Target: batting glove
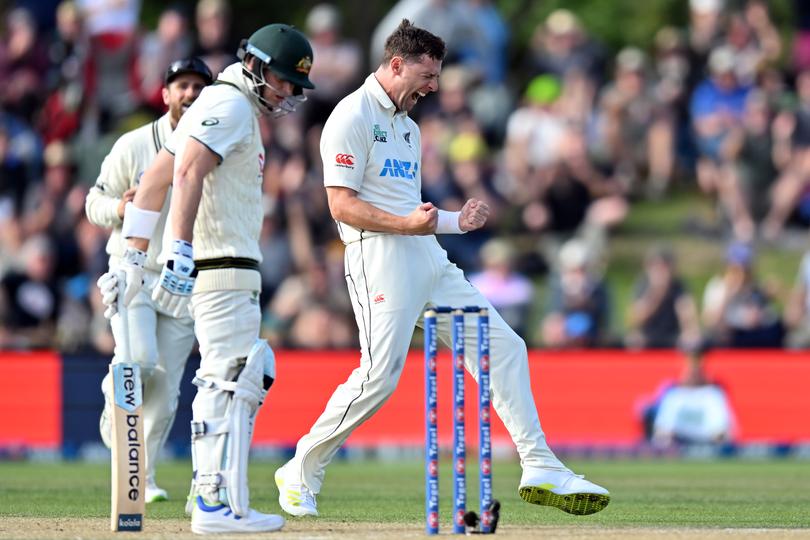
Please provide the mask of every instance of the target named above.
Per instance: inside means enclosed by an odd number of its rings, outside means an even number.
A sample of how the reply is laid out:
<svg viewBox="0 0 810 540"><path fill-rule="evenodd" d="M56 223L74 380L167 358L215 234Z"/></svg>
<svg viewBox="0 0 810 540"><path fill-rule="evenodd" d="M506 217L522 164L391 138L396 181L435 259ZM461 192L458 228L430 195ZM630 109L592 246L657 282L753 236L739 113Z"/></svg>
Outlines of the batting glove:
<svg viewBox="0 0 810 540"><path fill-rule="evenodd" d="M144 266L147 256L146 252L128 246L125 252L119 267L104 274L96 281L102 296L102 301L106 308L104 315L108 320L118 312L117 304L119 291L123 290L122 300L127 307L143 285Z"/></svg>
<svg viewBox="0 0 810 540"><path fill-rule="evenodd" d="M188 312L188 306L197 274L193 259L193 251L192 246L189 242L182 240L174 240L172 247L172 252L161 273L158 286L153 291L152 298L157 307L169 315L178 318L185 316Z"/></svg>

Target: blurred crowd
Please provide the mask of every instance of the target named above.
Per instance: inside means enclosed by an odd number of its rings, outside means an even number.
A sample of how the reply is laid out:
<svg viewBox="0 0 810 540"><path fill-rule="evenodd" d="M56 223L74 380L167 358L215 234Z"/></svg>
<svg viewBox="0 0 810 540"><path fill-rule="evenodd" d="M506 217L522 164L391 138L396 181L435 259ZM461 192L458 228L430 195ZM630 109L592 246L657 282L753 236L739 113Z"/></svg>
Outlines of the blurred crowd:
<svg viewBox="0 0 810 540"><path fill-rule="evenodd" d="M810 5L795 1L791 42L783 38L764 1L690 0L687 26L659 28L648 51L631 44L613 53L596 39L576 14L561 8L539 21L518 65L510 65L511 31L494 3L484 0L400 0L379 23L368 45L346 38L340 11L326 3L311 8L303 29L311 39L315 58L310 77L317 87L297 114L261 122L267 154L264 191L266 217L261 235L264 319L263 334L275 346L317 348L357 347L357 335L344 280L343 249L327 207L318 144L322 125L336 103L359 85L378 60L383 41L404 16L444 38L449 46L438 93L421 102L413 115L422 128L422 197L447 210L458 210L469 196L487 201L493 212L484 230L440 238L449 255L531 345L553 347L680 347L694 354L709 346L752 347L806 346L810 341L810 259L803 261L791 299L782 310L754 271L757 246L778 241L785 227L810 224ZM65 0L57 4L53 23L36 11L12 5L4 10L0 42L0 342L2 348L55 347L65 351L94 350L109 354L113 345L94 282L108 265L104 247L108 232L91 225L84 215L84 196L95 181L102 160L118 136L163 114L162 77L171 61L197 54L216 73L235 60L238 41L228 0L208 0L165 6L154 29L141 27L139 0ZM622 337L611 334L612 295L604 278L610 231L622 223L637 201L666 199L675 184L696 186L718 211L712 223L727 244L726 267L710 280L701 299L694 298L681 279L673 251L665 245L651 247L639 274Z"/></svg>

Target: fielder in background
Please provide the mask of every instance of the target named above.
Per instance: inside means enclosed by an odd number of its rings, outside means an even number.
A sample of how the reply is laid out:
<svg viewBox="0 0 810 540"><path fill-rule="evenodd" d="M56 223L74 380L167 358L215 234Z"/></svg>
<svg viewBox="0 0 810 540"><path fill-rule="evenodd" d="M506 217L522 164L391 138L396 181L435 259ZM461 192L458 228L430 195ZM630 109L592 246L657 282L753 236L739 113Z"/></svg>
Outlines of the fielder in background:
<svg viewBox="0 0 810 540"><path fill-rule="evenodd" d="M172 186L171 202L163 249L166 261L152 297L156 304L179 314L190 306L202 358L193 383L198 386L191 427L194 474L188 509L191 513L191 530L197 534L275 531L284 525L283 517L250 509L246 466L255 417L275 374L275 358L266 342L258 339L261 319L259 293L261 288L259 239L263 218L262 187L265 158L258 119L263 114L278 116L291 112L303 98L303 88L314 88L308 77L313 58L311 45L301 32L282 23L262 27L241 44L238 54L241 61L228 66L188 110L145 175L133 202L126 205L123 235L130 239L123 271L111 274L126 306L141 287L142 263L168 190Z"/></svg>
<svg viewBox="0 0 810 540"><path fill-rule="evenodd" d="M156 243L148 249L142 261L144 286L128 306L127 314L131 336L132 361L140 365L143 384L144 431L146 444L146 477L145 500L149 503L168 499L166 491L157 486L155 479L155 464L173 423L178 402L181 377L194 341L193 323L189 313L171 314L157 307L150 297L162 269L156 260L161 246ZM120 267L126 250L126 243L121 234L125 204L134 198L142 174L158 153L184 113L197 98L204 87L213 83L213 75L204 62L195 57L172 62L165 75L162 97L169 111L153 122L122 135L103 162L98 179L87 195L86 214L91 222L101 227L113 228L106 249L110 257L109 266L112 273ZM106 403L100 419L100 431L103 442L109 449L111 442L111 380L108 374L101 383ZM112 318L117 306L112 302L105 313L110 320L116 344L116 357L120 357L121 333L117 318ZM106 273L98 283L103 296L114 295L115 279ZM168 200L161 210L156 228L162 234L168 210Z"/></svg>
<svg viewBox="0 0 810 540"><path fill-rule="evenodd" d="M517 447L523 469L518 492L526 502L556 507L571 514L589 514L600 511L609 503L609 491L568 470L549 449L537 413L530 384L526 345L476 288L472 286L438 243L435 234L461 234L483 227L490 211L485 203L471 198L459 212L444 211L421 199L421 152L419 127L407 115L420 98L438 90L438 79L446 48L442 39L404 20L386 41L383 62L361 87L339 103L324 126L320 146L329 206L345 246L345 274L359 329L362 354L359 367L334 392L318 420L298 442L295 456L275 473L281 508L294 516L317 515L316 495L321 489L326 467L351 432L376 412L396 389L416 325L422 326L421 316L428 305L477 306L489 308L492 403ZM475 320L468 318L464 334L470 343L476 339ZM465 367L477 379L476 357L472 354L466 356ZM445 320L439 328L439 337L449 345L449 325Z"/></svg>

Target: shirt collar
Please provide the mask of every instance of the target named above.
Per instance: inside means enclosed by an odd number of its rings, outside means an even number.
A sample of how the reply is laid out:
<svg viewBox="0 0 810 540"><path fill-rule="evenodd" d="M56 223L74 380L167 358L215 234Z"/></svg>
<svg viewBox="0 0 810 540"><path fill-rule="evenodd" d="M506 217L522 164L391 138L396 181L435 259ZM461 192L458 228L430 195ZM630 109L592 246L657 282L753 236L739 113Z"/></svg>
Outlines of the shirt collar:
<svg viewBox="0 0 810 540"><path fill-rule="evenodd" d="M393 116L399 114L403 116L407 114L405 111L398 111L395 105L383 88L372 72L365 80L364 86L369 93L375 97L380 104L382 108L389 112Z"/></svg>

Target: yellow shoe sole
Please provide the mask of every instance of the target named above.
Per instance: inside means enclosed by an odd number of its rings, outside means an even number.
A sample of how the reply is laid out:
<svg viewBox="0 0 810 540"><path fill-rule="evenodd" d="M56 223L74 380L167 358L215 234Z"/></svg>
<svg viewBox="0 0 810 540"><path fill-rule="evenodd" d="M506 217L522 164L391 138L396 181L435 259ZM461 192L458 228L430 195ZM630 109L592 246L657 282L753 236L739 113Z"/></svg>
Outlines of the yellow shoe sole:
<svg viewBox="0 0 810 540"><path fill-rule="evenodd" d="M525 501L532 504L555 507L567 513L575 515L589 515L603 510L610 503L610 496L597 494L585 493L576 493L565 495L558 495L547 489L534 486L519 487L519 495Z"/></svg>

